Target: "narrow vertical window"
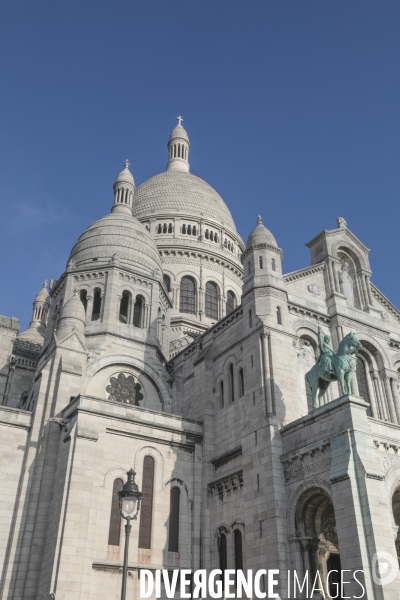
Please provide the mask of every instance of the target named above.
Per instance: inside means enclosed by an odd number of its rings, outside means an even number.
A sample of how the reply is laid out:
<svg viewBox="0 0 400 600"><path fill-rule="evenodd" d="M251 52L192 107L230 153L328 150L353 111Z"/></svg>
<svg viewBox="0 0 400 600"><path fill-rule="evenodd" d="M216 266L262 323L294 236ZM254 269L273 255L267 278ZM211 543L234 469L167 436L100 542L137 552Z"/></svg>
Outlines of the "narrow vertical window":
<svg viewBox="0 0 400 600"><path fill-rule="evenodd" d="M86 313L87 305L87 291L85 290L81 290L80 293L80 299L84 307Z"/></svg>
<svg viewBox="0 0 400 600"><path fill-rule="evenodd" d="M280 307L277 307L277 323L281 325L282 324L281 311Z"/></svg>
<svg viewBox="0 0 400 600"><path fill-rule="evenodd" d="M207 282L205 292L205 312L207 317L217 320L218 318L218 289L217 285L213 282Z"/></svg>
<svg viewBox="0 0 400 600"><path fill-rule="evenodd" d="M133 316L133 322L134 326L138 327L142 327L142 323L143 311L144 302L142 297L138 295L136 298L134 305Z"/></svg>
<svg viewBox="0 0 400 600"><path fill-rule="evenodd" d="M173 230L171 222L168 226L168 233L173 233Z"/></svg>
<svg viewBox="0 0 400 600"><path fill-rule="evenodd" d="M224 574L227 569L227 544L226 535L223 533L221 533L218 540L219 562L219 567L222 572L222 587L224 590Z"/></svg>
<svg viewBox="0 0 400 600"><path fill-rule="evenodd" d="M235 563L235 569L236 571L241 570L243 570L243 564L242 541L242 534L240 530L236 529L234 532L234 541Z"/></svg>
<svg viewBox="0 0 400 600"><path fill-rule="evenodd" d="M249 327L251 328L253 323L252 322L252 310L250 309L248 314L249 316Z"/></svg>
<svg viewBox="0 0 400 600"><path fill-rule="evenodd" d="M231 291L228 291L227 295L226 312L227 315L231 313L236 307L237 305L236 298L235 294Z"/></svg>
<svg viewBox="0 0 400 600"><path fill-rule="evenodd" d="M164 223L163 228L163 233L167 233L167 225L168 224Z"/></svg>
<svg viewBox="0 0 400 600"><path fill-rule="evenodd" d="M249 260L248 265L248 272L250 275L251 271L251 263Z"/></svg>
<svg viewBox="0 0 400 600"><path fill-rule="evenodd" d="M179 521L180 499L180 489L177 487L172 487L170 493L170 506L169 529L168 550L171 552L179 552Z"/></svg>
<svg viewBox="0 0 400 600"><path fill-rule="evenodd" d="M240 396L241 398L244 394L244 373L243 368L240 368L239 371L239 388Z"/></svg>
<svg viewBox="0 0 400 600"><path fill-rule="evenodd" d="M260 478L258 473L257 475L257 490L261 489L260 488Z"/></svg>
<svg viewBox="0 0 400 600"><path fill-rule="evenodd" d="M119 508L119 503L118 492L122 490L123 485L123 481L120 479L115 479L113 485L111 507L110 521L109 530L108 545L114 545L118 546L120 543L120 538L121 518Z"/></svg>
<svg viewBox="0 0 400 600"><path fill-rule="evenodd" d="M148 455L144 457L143 466L142 489L142 497L140 511L139 540L139 548L151 549L151 537L152 521L153 501L154 475L154 459Z"/></svg>
<svg viewBox="0 0 400 600"><path fill-rule="evenodd" d="M99 319L100 317L101 303L101 290L97 288L96 288L94 292L93 306L91 320L94 321Z"/></svg>
<svg viewBox="0 0 400 600"><path fill-rule="evenodd" d="M261 255L259 258L259 268L262 269L263 269L263 259Z"/></svg>
<svg viewBox="0 0 400 600"><path fill-rule="evenodd" d="M189 276L185 276L181 278L180 289L180 312L192 314L195 314L195 304L196 306L195 297L196 291L195 287L195 283L194 279Z"/></svg>
<svg viewBox="0 0 400 600"><path fill-rule="evenodd" d="M171 290L171 277L165 274L163 276L163 282L165 286L166 287L168 292L172 291Z"/></svg>
<svg viewBox="0 0 400 600"><path fill-rule="evenodd" d="M230 401L233 402L234 402L234 372L233 365L232 362L229 366L229 370L230 386Z"/></svg>
<svg viewBox="0 0 400 600"><path fill-rule="evenodd" d="M276 271L276 267L275 260L273 257L271 261L272 265L272 271Z"/></svg>
<svg viewBox="0 0 400 600"><path fill-rule="evenodd" d="M130 300L130 293L126 291L124 291L120 302L119 321L123 323L128 323L128 316Z"/></svg>
<svg viewBox="0 0 400 600"><path fill-rule="evenodd" d="M223 408L224 406L224 384L222 380L220 383L220 407Z"/></svg>

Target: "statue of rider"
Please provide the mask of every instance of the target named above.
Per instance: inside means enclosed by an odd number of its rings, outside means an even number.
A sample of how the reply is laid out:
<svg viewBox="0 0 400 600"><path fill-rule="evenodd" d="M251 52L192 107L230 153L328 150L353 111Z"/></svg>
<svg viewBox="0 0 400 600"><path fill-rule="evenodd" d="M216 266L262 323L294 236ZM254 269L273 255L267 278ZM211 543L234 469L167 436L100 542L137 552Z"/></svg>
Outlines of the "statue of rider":
<svg viewBox="0 0 400 600"><path fill-rule="evenodd" d="M331 359L335 354L335 353L331 344L331 339L329 335L323 335L320 325L318 323L318 334L319 350L319 354L317 358L317 363L323 368L323 373L327 375L333 370L332 367Z"/></svg>

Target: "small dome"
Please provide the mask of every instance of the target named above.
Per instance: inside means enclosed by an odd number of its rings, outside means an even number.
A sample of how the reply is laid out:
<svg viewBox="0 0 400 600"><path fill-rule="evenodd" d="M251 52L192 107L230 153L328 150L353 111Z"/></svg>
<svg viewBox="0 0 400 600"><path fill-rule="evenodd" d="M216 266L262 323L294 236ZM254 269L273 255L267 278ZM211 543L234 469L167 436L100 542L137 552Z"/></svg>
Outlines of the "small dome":
<svg viewBox="0 0 400 600"><path fill-rule="evenodd" d="M155 242L145 227L132 215L113 212L92 223L79 238L72 250L69 259L76 266L80 266L86 263L92 268L96 263L92 261L98 261L99 268L106 263L118 261L123 265L130 267L137 266L141 271L153 275L156 268L162 271L161 260Z"/></svg>
<svg viewBox="0 0 400 600"><path fill-rule="evenodd" d="M180 138L186 140L189 144L189 140L188 135L186 131L182 125L178 124L179 125L175 126L170 135L169 140L170 141L176 138Z"/></svg>
<svg viewBox="0 0 400 600"><path fill-rule="evenodd" d="M47 288L47 280L46 280L43 285L43 287L38 293L35 298L35 302L39 301L40 302L44 302L49 301L49 294Z"/></svg>
<svg viewBox="0 0 400 600"><path fill-rule="evenodd" d="M128 160L126 160L124 164L125 165L123 170L119 173L115 181L114 186L121 183L127 183L133 186L134 186L134 179L129 169L130 164Z"/></svg>
<svg viewBox="0 0 400 600"><path fill-rule="evenodd" d="M277 243L275 238L271 232L263 225L261 216L258 216L257 221L257 225L250 234L247 241L246 246L246 250L252 246L260 244L266 244L277 247Z"/></svg>

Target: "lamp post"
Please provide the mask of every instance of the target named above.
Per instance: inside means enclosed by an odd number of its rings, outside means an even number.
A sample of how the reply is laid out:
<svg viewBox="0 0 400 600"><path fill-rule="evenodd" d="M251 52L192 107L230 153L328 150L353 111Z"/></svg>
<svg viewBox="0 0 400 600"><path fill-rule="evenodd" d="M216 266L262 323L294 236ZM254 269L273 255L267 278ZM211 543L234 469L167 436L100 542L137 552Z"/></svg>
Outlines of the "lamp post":
<svg viewBox="0 0 400 600"><path fill-rule="evenodd" d="M131 519L136 521L140 506L140 502L142 495L135 481L135 473L133 469L130 469L127 473L128 478L122 489L118 494L119 500L119 508L121 517L127 521L125 528L125 544L124 555L123 574L121 596L121 600L126 600L127 568L128 564L129 538L131 530Z"/></svg>

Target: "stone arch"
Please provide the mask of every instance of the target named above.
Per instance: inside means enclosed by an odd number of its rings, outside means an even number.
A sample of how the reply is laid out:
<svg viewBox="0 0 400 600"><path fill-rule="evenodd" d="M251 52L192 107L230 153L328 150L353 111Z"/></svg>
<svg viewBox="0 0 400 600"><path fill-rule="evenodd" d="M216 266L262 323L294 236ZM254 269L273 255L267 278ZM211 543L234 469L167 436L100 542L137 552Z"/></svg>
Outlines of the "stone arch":
<svg viewBox="0 0 400 600"><path fill-rule="evenodd" d="M296 335L300 335L297 332L301 329L309 330L309 331L314 333L316 337L318 334L318 325L315 323L306 319L305 319L300 318L295 320L292 324L292 328Z"/></svg>
<svg viewBox="0 0 400 600"><path fill-rule="evenodd" d="M331 485L324 480L320 479L313 479L308 481L301 484L297 489L293 497L290 501L291 506L289 512L289 535L294 536L296 535L295 518L295 514L297 509L297 505L304 493L313 488L321 488L332 501Z"/></svg>
<svg viewBox="0 0 400 600"><path fill-rule="evenodd" d="M187 500L191 502L192 498L191 494L189 494L189 490L188 487L184 481L178 478L174 477L172 477L164 483L164 488L179 487L179 489L183 492L185 492Z"/></svg>
<svg viewBox="0 0 400 600"><path fill-rule="evenodd" d="M352 259L354 261L358 268L363 268L368 269L368 266L366 262L365 258L359 250L352 244L347 241L339 240L333 244L332 249L332 254L338 258L338 252L342 251L343 253L347 253Z"/></svg>
<svg viewBox="0 0 400 600"><path fill-rule="evenodd" d="M125 482L127 478L126 472L130 469L125 469L121 467L115 467L110 469L104 474L103 478L103 482L101 485L102 488L106 488L109 487L110 481L113 482L116 478L120 478Z"/></svg>
<svg viewBox="0 0 400 600"><path fill-rule="evenodd" d="M136 451L134 459L134 469L136 473L140 474L140 479L137 480L139 487L142 476L143 468L143 460L145 456L151 456L154 460L155 465L154 474L155 474L154 481L154 490L163 491L164 469L164 458L160 450L155 447L156 446L148 445L147 446L143 446Z"/></svg>
<svg viewBox="0 0 400 600"><path fill-rule="evenodd" d="M165 384L154 369L148 364L139 359L126 355L114 355L98 358L89 364L87 370L82 393L85 394L87 388L90 382L97 373L104 368L113 365L130 366L135 368L146 376L155 387L159 395L162 405L169 405L171 402L170 392Z"/></svg>

